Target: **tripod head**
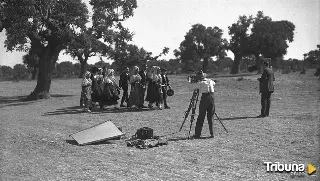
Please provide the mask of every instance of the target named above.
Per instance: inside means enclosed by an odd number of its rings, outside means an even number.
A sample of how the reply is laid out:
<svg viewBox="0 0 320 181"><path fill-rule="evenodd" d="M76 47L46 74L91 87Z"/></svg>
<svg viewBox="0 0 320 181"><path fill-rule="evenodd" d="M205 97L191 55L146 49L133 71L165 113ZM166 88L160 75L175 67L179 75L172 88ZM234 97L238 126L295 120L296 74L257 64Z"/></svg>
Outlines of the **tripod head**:
<svg viewBox="0 0 320 181"><path fill-rule="evenodd" d="M197 75L189 75L188 78L188 82L191 83L191 84L200 82L204 77L205 79L206 75L202 70L196 71L193 69L193 72Z"/></svg>

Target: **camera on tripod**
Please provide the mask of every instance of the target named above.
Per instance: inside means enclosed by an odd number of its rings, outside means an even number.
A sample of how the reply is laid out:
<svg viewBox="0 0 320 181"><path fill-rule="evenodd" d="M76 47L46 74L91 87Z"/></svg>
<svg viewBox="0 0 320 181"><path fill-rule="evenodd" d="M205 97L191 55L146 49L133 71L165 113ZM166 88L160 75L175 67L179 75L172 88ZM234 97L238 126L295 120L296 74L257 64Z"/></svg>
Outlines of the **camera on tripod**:
<svg viewBox="0 0 320 181"><path fill-rule="evenodd" d="M201 81L204 74L202 70L198 71L194 71L196 75L189 75L188 78L188 82L192 84L195 83L197 83Z"/></svg>

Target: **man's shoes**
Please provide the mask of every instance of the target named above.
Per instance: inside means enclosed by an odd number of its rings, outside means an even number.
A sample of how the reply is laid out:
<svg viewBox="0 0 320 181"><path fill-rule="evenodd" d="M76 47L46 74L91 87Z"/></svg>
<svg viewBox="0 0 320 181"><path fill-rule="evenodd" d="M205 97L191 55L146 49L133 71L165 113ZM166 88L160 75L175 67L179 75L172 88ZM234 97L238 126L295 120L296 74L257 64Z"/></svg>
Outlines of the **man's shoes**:
<svg viewBox="0 0 320 181"><path fill-rule="evenodd" d="M143 108L148 108L144 105L140 106Z"/></svg>
<svg viewBox="0 0 320 181"><path fill-rule="evenodd" d="M259 116L256 117L258 118L262 118L267 117L263 115L259 115Z"/></svg>
<svg viewBox="0 0 320 181"><path fill-rule="evenodd" d="M125 105L121 104L120 107L127 107Z"/></svg>
<svg viewBox="0 0 320 181"><path fill-rule="evenodd" d="M211 134L210 138L214 138L214 136L215 135Z"/></svg>
<svg viewBox="0 0 320 181"><path fill-rule="evenodd" d="M170 107L168 106L163 107L166 109L170 109Z"/></svg>
<svg viewBox="0 0 320 181"><path fill-rule="evenodd" d="M194 136L191 136L192 139L200 139L200 136L192 135Z"/></svg>

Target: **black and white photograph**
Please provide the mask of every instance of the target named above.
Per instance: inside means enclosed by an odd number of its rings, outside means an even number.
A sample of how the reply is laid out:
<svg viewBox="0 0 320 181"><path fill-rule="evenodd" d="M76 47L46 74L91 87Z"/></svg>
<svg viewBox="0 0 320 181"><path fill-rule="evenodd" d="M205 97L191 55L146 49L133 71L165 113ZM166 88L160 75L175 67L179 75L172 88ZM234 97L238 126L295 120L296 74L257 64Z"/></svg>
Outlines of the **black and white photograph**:
<svg viewBox="0 0 320 181"><path fill-rule="evenodd" d="M0 0L0 180L7 181L132 181L253 181L295 181L320 181L320 0L314 0L9 0Z"/></svg>

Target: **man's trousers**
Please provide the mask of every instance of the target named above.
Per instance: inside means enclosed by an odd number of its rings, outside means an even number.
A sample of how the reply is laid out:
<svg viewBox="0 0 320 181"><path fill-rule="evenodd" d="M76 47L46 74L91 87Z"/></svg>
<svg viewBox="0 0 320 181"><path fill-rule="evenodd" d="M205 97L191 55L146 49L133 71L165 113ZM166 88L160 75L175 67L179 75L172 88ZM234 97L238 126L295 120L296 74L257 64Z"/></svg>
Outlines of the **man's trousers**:
<svg viewBox="0 0 320 181"><path fill-rule="evenodd" d="M121 101L121 106L122 104L123 106L124 100L127 104L129 99L128 92L128 86L124 86L126 87L122 87L123 91L123 93Z"/></svg>
<svg viewBox="0 0 320 181"><path fill-rule="evenodd" d="M264 93L261 93L261 116L269 116L270 105L271 101L270 99L272 92L268 92Z"/></svg>
<svg viewBox="0 0 320 181"><path fill-rule="evenodd" d="M199 113L196 124L195 133L195 137L200 137L203 125L204 119L207 113L207 119L208 121L210 134L213 135L212 121L215 111L214 97L214 93L203 93L201 97L200 103L199 106Z"/></svg>

